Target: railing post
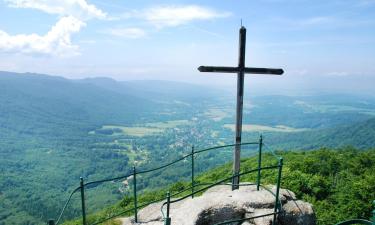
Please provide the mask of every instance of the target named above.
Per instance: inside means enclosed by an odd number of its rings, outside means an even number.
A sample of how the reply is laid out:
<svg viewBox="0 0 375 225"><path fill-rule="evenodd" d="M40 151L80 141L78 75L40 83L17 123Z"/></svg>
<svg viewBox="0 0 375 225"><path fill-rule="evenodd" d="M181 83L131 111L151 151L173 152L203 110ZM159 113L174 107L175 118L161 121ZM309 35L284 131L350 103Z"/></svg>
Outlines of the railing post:
<svg viewBox="0 0 375 225"><path fill-rule="evenodd" d="M169 217L170 209L170 193L168 190L167 195L167 209L165 221L164 225L171 225L171 218Z"/></svg>
<svg viewBox="0 0 375 225"><path fill-rule="evenodd" d="M82 214L82 219L83 225L86 225L86 218L85 201L84 184L84 182L83 177L80 177L80 184L81 198Z"/></svg>
<svg viewBox="0 0 375 225"><path fill-rule="evenodd" d="M134 201L134 215L136 224L138 222L137 211L137 192L136 177L136 168L137 167L133 166L133 185Z"/></svg>
<svg viewBox="0 0 375 225"><path fill-rule="evenodd" d="M275 225L277 224L276 220L277 216L276 212L277 213L279 206L279 192L281 180L282 169L283 165L283 159L281 156L279 159L278 168L278 172L277 183L275 199L274 217L273 218L273 225Z"/></svg>
<svg viewBox="0 0 375 225"><path fill-rule="evenodd" d="M194 151L194 146L192 146L191 155L191 167L192 165L191 170L191 183L192 187L191 185L192 198L194 198L194 182L195 184L194 179L194 153L195 149Z"/></svg>
<svg viewBox="0 0 375 225"><path fill-rule="evenodd" d="M239 184L235 184L235 182L238 178L239 181L239 173L235 171L234 172L232 179L232 191L238 189L239 189Z"/></svg>
<svg viewBox="0 0 375 225"><path fill-rule="evenodd" d="M55 225L55 221L52 219L50 219L50 221L49 219L47 224L50 225Z"/></svg>
<svg viewBox="0 0 375 225"><path fill-rule="evenodd" d="M259 191L261 176L261 168L262 152L263 139L262 135L260 135L259 144L258 162L258 166L257 183L257 191Z"/></svg>

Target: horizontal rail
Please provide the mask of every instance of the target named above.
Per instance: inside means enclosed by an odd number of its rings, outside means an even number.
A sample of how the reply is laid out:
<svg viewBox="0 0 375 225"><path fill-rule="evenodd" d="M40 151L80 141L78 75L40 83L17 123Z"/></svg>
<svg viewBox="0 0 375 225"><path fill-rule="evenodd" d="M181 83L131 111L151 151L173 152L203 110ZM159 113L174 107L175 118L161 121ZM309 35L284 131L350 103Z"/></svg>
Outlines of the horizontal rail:
<svg viewBox="0 0 375 225"><path fill-rule="evenodd" d="M185 159L185 158L189 158L187 157L191 156L191 154L187 154L189 155L186 155L172 162L159 167L147 170L142 171L142 170L136 173L139 174L147 173L151 172L165 168L172 165Z"/></svg>
<svg viewBox="0 0 375 225"><path fill-rule="evenodd" d="M88 182L83 185L86 186L90 186L88 185L98 184L106 182L114 181L123 179L129 177L133 175L133 173L129 173L129 174L113 178L104 179L95 181Z"/></svg>
<svg viewBox="0 0 375 225"><path fill-rule="evenodd" d="M183 200L193 195L203 191L220 184L224 182L232 179L237 176L240 176L261 170L265 170L274 169L278 168L280 170L282 167L279 162L279 165L275 166L271 166L263 167L246 171L243 172L236 175L230 176L232 177L225 178L214 183L208 185L208 186L195 191L187 195L177 199L170 201L168 198L168 201L164 202L161 207L161 212L164 219L169 219L171 218L167 218L168 217L168 213L167 212L167 217L165 217L164 210L163 209L165 205L169 205ZM274 193L269 189L261 185L264 188L276 197L275 208L276 211L272 213L265 214L247 218L242 218L240 219L225 221L214 225L219 225L230 224L234 222L241 222L246 221L252 219L273 215L274 217L279 213L282 206L281 200L277 198L277 194ZM254 184L242 184L245 185L256 185Z"/></svg>
<svg viewBox="0 0 375 225"><path fill-rule="evenodd" d="M134 211L135 207L131 208L111 216L103 219L92 224L90 225L96 225L106 221L122 215L128 212L130 212ZM138 206L138 208L142 208L154 203L160 202L161 201L166 199L163 197L158 199L157 199L143 204ZM193 186L196 187L206 185L212 185L207 188L221 184L216 182L217 183L199 183ZM178 195L188 190L190 190L191 186L188 186L188 187L178 192L171 195L170 197L173 197ZM247 184L239 184L239 186L244 186L257 185L254 183L251 183ZM262 185L263 188L267 190L273 195L275 196L275 195L271 190L267 188ZM196 191L194 194L195 194L203 191L207 189L201 189ZM231 186L232 184L227 183L229 184L222 184ZM193 194L190 194L186 197L189 197ZM227 179L232 179L232 177L231 177ZM268 169L272 169L270 168L265 168ZM162 214L164 214L163 212L162 210ZM164 205L163 203L162 208ZM172 200L171 203L173 203Z"/></svg>
<svg viewBox="0 0 375 225"><path fill-rule="evenodd" d="M373 224L371 221L370 221L362 219L351 219L353 220L349 220L335 224L338 225L347 225L358 224L373 225L375 222L375 220Z"/></svg>
<svg viewBox="0 0 375 225"><path fill-rule="evenodd" d="M232 144L220 146L217 146L204 149L195 151L195 153L199 153L207 151L216 149L229 147L233 147L237 145L244 146L248 145L252 145L259 144L259 142L245 142L247 143L236 144ZM190 154L191 156L191 153Z"/></svg>
<svg viewBox="0 0 375 225"><path fill-rule="evenodd" d="M230 177L221 180L215 183L205 183L194 185L194 187L205 185L209 185L208 186L195 191L194 192L182 197L181 198L170 201L170 203L174 203L182 200L192 196L193 195L199 193L224 182L233 179L234 176L240 176L251 173L259 170L257 169L253 169L251 170L245 171L241 173L238 175L234 175ZM126 213L134 211L135 207L126 210L101 220L90 225L96 225L104 222L122 215ZM166 199L163 197L143 204L137 207L138 208L142 208L154 203L160 202L161 201ZM191 188L190 186L186 188L170 196L172 197L182 193L190 189ZM261 168L261 170L266 170L275 169L279 167L280 166L269 166ZM162 204L161 211L163 216L164 216L163 207L168 203L166 202ZM268 191L273 195L275 196L275 195L271 190L267 188L262 185L263 188ZM254 185L256 184L241 184L239 185L244 186ZM226 185L232 185L230 184L223 184Z"/></svg>
<svg viewBox="0 0 375 225"><path fill-rule="evenodd" d="M270 153L275 157L278 159L281 157L279 156L274 152L276 151L274 151L267 145L263 143L263 145L266 149L265 150Z"/></svg>
<svg viewBox="0 0 375 225"><path fill-rule="evenodd" d="M247 142L245 143L224 145L220 146L216 146L191 152L183 156L178 159L164 165L154 168L146 170L142 170L134 171L125 175L116 177L93 181L85 183L80 187L76 188L70 195L63 208L57 220L57 224L58 224L74 193L75 193L82 188L86 187L90 188L90 186L99 185L106 182L116 181L135 176L138 174L143 174L166 168L181 161L200 153L212 150L233 147L238 145L242 146L253 145L257 145L262 144L259 142ZM193 184L188 187L173 194L171 197L177 196L184 192L188 191L188 190L198 186L208 185L208 186L195 191L193 191L189 194L178 199L169 202L172 203L177 202L189 197L193 196L198 193L206 190L212 187L222 183L231 179L235 177L247 174L253 172L262 170L273 169L280 167L278 166L269 166L242 172L243 173L238 174L221 180L215 183ZM121 212L115 214L107 218L102 219L99 221L92 224L92 225L99 224L139 208L142 208L153 203L160 202L166 198L160 198L155 200L154 200ZM281 159L273 152L271 152L276 158ZM266 189L275 196L275 194L270 190L264 187ZM248 185L252 185L250 184L243 184L240 186ZM165 204L165 202L162 206L162 209Z"/></svg>
<svg viewBox="0 0 375 225"><path fill-rule="evenodd" d="M232 179L235 177L240 176L254 172L258 171L258 169L253 169L251 170L245 171L236 175L231 176L218 181L217 182L210 185L201 189L194 191L194 192L182 197L181 198L170 201L170 203L173 203L178 202L189 197L191 197L191 195L196 194L203 191L220 184L224 182ZM275 169L280 167L278 166L268 166L266 167L262 167L261 170ZM163 205L164 205L167 203L165 202Z"/></svg>
<svg viewBox="0 0 375 225"><path fill-rule="evenodd" d="M247 143L235 144L231 144L219 146L212 147L200 150L195 151L194 153L190 153L170 163L163 165L162 166L147 170L141 170L135 173L138 174L142 174L151 172L165 168L183 160L189 157L194 154L194 155L203 152L218 149L236 146L236 145L240 145L242 146L260 144L257 142L245 142ZM133 175L133 173L129 173L129 174L113 178L104 179L95 181L88 182L83 185L87 186L107 182L119 180L129 177Z"/></svg>
<svg viewBox="0 0 375 225"><path fill-rule="evenodd" d="M203 152L212 150L224 148L231 147L238 145L244 146L249 145L258 144L258 142L249 142L245 143L237 144L232 144L220 146L217 146L204 149L195 151L194 153L189 153L186 155L172 162L159 167L147 170L137 172L137 174L139 174L151 172L167 167L185 159L192 156L193 155Z"/></svg>

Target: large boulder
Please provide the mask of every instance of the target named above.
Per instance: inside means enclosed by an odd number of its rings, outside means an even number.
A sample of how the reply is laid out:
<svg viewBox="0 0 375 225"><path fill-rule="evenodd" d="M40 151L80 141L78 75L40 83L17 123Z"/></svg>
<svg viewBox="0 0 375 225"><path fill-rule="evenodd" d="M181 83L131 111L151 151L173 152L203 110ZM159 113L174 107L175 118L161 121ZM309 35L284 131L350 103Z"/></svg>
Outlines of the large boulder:
<svg viewBox="0 0 375 225"><path fill-rule="evenodd" d="M283 225L312 225L316 224L316 217L313 208L311 204L300 200L292 200L283 205L282 210L283 208L282 212L278 218L280 223Z"/></svg>
<svg viewBox="0 0 375 225"><path fill-rule="evenodd" d="M207 190L203 195L193 198L187 198L181 201L171 204L170 209L171 225L211 225L228 220L240 219L259 216L266 214L270 214L274 212L275 202L275 196L267 190L262 187L258 192L255 186L242 186L237 190L232 191L231 186L225 185L220 185ZM279 221L289 225L299 224L310 225L315 225L315 215L310 204L302 201L296 200L294 192L284 189L280 189L280 200L283 205L283 211L279 216ZM138 223L135 223L132 217L120 219L123 225L135 225L139 224L146 225L164 225L160 208L161 210L162 202L149 205L138 212ZM251 219L244 222L235 222L231 225L271 225L273 220L273 214L268 216ZM296 210L295 203L299 204L301 210ZM274 187L269 187L270 190L274 190Z"/></svg>
<svg viewBox="0 0 375 225"><path fill-rule="evenodd" d="M241 219L246 211L245 209L241 208L238 207L232 204L227 204L223 205L216 205L212 207L205 208L203 211L198 214L195 222L193 223L196 225L201 225L214 224L225 221L226 220L232 220ZM235 223L233 224L237 224L239 223Z"/></svg>

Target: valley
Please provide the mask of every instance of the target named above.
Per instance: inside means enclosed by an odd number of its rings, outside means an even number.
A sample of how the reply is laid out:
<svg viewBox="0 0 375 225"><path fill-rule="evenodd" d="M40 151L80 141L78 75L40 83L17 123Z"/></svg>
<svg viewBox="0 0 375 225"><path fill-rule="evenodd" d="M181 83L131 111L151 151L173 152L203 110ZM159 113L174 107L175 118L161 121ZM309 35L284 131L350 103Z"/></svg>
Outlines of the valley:
<svg viewBox="0 0 375 225"><path fill-rule="evenodd" d="M79 176L88 181L118 176L131 172L133 166L144 169L154 168L190 152L192 146L198 149L233 143L234 97L232 93L186 83L151 81L118 82L113 80L100 78L94 79L73 80L37 74L19 74L0 72L0 202L0 224L40 224L52 217L56 217L70 191L79 185ZM350 145L364 150L375 146L375 98L367 96L339 95L288 96L277 95L269 96L245 96L243 142L258 140L261 133L268 147L275 150L308 150L325 147L339 148ZM129 190L120 181L88 190L88 195L97 196L90 199L88 209L91 213L116 203L128 194ZM182 179L189 179L189 162L182 162L174 169L141 177L139 191L144 192L164 187ZM197 172L201 173L231 160L232 156L232 149L228 148L220 151L203 154L197 158ZM79 215L79 203L69 207L63 219L68 220ZM254 152L253 148L243 148L243 156L251 156Z"/></svg>

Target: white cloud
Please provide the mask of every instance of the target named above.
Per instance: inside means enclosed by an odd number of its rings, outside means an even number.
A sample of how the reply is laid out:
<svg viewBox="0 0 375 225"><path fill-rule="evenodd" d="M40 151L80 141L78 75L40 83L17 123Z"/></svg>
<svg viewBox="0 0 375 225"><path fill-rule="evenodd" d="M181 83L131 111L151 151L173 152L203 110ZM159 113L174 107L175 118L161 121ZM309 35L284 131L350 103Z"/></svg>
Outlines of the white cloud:
<svg viewBox="0 0 375 225"><path fill-rule="evenodd" d="M85 20L93 18L97 18L102 19L106 18L106 13L99 9L93 4L88 4L86 0L5 0L9 7L20 8L28 8L37 9L50 14L57 14L61 16L73 16L82 20Z"/></svg>
<svg viewBox="0 0 375 225"><path fill-rule="evenodd" d="M83 21L95 18L100 19L107 19L107 14L92 4L90 4L85 0L4 0L8 7L34 9L42 11L46 13L58 15L59 19L58 21L47 34L43 35L33 34L25 34L11 35L0 29L0 51L17 53L38 54L45 54L63 56L74 55L78 54L78 46L71 43L71 35L80 31L82 27L86 25Z"/></svg>
<svg viewBox="0 0 375 225"><path fill-rule="evenodd" d="M219 12L215 10L208 8L196 5L188 5L186 6L157 6L149 8L139 11L134 10L130 12L123 14L123 18L140 18L147 21L153 25L158 28L179 26L197 20L209 20L211 19L227 17L232 14L228 12Z"/></svg>
<svg viewBox="0 0 375 225"><path fill-rule="evenodd" d="M146 32L142 29L138 28L112 28L102 32L104 33L108 33L112 35L125 38L129 38L134 39L141 38L145 36L146 36Z"/></svg>
<svg viewBox="0 0 375 225"><path fill-rule="evenodd" d="M7 52L17 52L31 54L35 53L40 54L49 54L61 56L75 55L78 54L78 46L71 44L71 35L79 31L86 24L81 21L71 16L67 16L60 19L51 29L48 33L43 36L36 34L28 34L10 35L5 32L0 30L0 50Z"/></svg>

